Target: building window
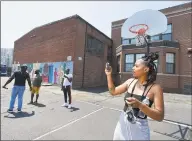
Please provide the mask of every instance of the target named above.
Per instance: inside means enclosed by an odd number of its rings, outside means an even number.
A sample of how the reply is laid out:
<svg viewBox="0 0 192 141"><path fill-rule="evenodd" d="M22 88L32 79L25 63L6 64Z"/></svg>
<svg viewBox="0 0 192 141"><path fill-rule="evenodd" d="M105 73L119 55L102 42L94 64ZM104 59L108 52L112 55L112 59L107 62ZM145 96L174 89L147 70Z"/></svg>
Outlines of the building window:
<svg viewBox="0 0 192 141"><path fill-rule="evenodd" d="M134 38L132 39L131 40L131 44L136 44L136 39Z"/></svg>
<svg viewBox="0 0 192 141"><path fill-rule="evenodd" d="M133 66L135 61L134 58L134 54L127 54L125 57L125 70L126 72L131 71L132 71Z"/></svg>
<svg viewBox="0 0 192 141"><path fill-rule="evenodd" d="M141 58L141 57L145 55L146 54L129 54L125 55L125 72L129 72L133 70L132 69L136 61L137 60Z"/></svg>
<svg viewBox="0 0 192 141"><path fill-rule="evenodd" d="M146 55L144 54L126 54L125 57L125 71L128 72L132 71L132 69L136 61L137 60L143 57L144 56ZM158 71L158 62L160 61L156 60L154 62L155 66L156 65Z"/></svg>
<svg viewBox="0 0 192 141"><path fill-rule="evenodd" d="M168 24L167 26L167 30L163 33L158 35L151 36L151 41L167 40L170 41L172 40L172 24Z"/></svg>
<svg viewBox="0 0 192 141"><path fill-rule="evenodd" d="M97 39L93 37L88 35L87 38L87 47L86 51L92 54L93 55L104 55L104 47L102 42Z"/></svg>
<svg viewBox="0 0 192 141"><path fill-rule="evenodd" d="M146 55L144 54L136 54L136 60L137 60L143 57L144 56ZM158 71L158 60L155 60L154 63L156 66Z"/></svg>
<svg viewBox="0 0 192 141"><path fill-rule="evenodd" d="M146 55L144 54L136 54L136 60L135 61L142 58L142 57Z"/></svg>
<svg viewBox="0 0 192 141"><path fill-rule="evenodd" d="M151 41L159 41L160 39L160 35L156 35L151 37Z"/></svg>
<svg viewBox="0 0 192 141"><path fill-rule="evenodd" d="M129 39L124 38L126 39L122 39L122 44L125 45L129 45L130 43L129 44Z"/></svg>
<svg viewBox="0 0 192 141"><path fill-rule="evenodd" d="M168 24L167 26L167 30L162 34L162 40L166 40L171 41L172 39L172 24Z"/></svg>
<svg viewBox="0 0 192 141"><path fill-rule="evenodd" d="M172 33L172 24L168 24L167 26L167 30L162 34Z"/></svg>
<svg viewBox="0 0 192 141"><path fill-rule="evenodd" d="M123 39L122 37L122 44L125 45L136 44L136 39L135 38L129 39L130 38L125 38Z"/></svg>
<svg viewBox="0 0 192 141"><path fill-rule="evenodd" d="M172 39L172 34L170 33L168 34L162 34L162 40L166 40L171 41Z"/></svg>
<svg viewBox="0 0 192 141"><path fill-rule="evenodd" d="M175 73L175 54L173 53L166 53L166 73L171 73L171 74Z"/></svg>

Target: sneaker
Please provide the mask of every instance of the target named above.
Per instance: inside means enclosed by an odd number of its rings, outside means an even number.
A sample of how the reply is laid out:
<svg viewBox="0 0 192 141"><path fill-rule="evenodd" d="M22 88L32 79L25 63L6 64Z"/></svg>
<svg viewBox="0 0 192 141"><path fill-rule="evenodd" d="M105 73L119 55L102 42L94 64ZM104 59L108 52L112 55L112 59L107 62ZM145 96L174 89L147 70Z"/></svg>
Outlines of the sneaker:
<svg viewBox="0 0 192 141"><path fill-rule="evenodd" d="M18 113L23 112L19 109L17 109Z"/></svg>
<svg viewBox="0 0 192 141"><path fill-rule="evenodd" d="M69 105L66 103L62 104L64 105L60 105L63 107L67 107Z"/></svg>
<svg viewBox="0 0 192 141"><path fill-rule="evenodd" d="M71 109L71 104L70 105L69 103L68 108Z"/></svg>
<svg viewBox="0 0 192 141"><path fill-rule="evenodd" d="M12 113L14 111L9 109L7 111L8 113Z"/></svg>

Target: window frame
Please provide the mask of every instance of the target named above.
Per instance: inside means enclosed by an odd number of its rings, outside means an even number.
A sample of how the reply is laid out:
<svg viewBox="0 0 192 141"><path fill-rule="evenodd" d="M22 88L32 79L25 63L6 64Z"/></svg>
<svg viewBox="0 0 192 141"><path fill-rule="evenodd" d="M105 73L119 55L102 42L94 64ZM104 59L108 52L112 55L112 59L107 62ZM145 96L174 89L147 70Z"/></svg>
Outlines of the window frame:
<svg viewBox="0 0 192 141"><path fill-rule="evenodd" d="M136 58L137 54L141 54L145 55L145 53L127 53L129 54L125 54L124 67L124 71L127 72L132 72L130 71L126 71L126 65L129 64L133 64L133 67L136 61ZM133 63L128 62L130 63L126 63L126 55L133 55L133 60L134 58ZM158 72L159 64L159 57L157 61L157 62L153 62L156 64L157 63L156 68L157 66L157 74L159 71ZM160 53L158 52L157 52L158 54Z"/></svg>
<svg viewBox="0 0 192 141"><path fill-rule="evenodd" d="M167 40L170 41L172 41L172 33L165 33L167 34L162 34L161 36L161 40L166 40L164 39L163 39L163 35L170 35L171 36L171 40Z"/></svg>
<svg viewBox="0 0 192 141"><path fill-rule="evenodd" d="M130 71L126 71L126 65L129 64L133 64L134 65L135 56L134 53L130 53L126 54L125 55L125 60L124 65L125 63L124 67L125 65L124 70L126 72L132 72ZM133 62L130 63L129 61L127 64L126 60L126 56L128 55L133 55Z"/></svg>
<svg viewBox="0 0 192 141"><path fill-rule="evenodd" d="M94 37L91 35L87 34L86 37L87 35L86 46L86 52L91 54L93 56L104 56L104 43L98 39ZM96 48L94 43L94 45L92 44L95 42L96 42L100 43L101 47L100 48ZM88 42L89 43L90 40L90 46L89 46Z"/></svg>
<svg viewBox="0 0 192 141"><path fill-rule="evenodd" d="M175 66L176 60L176 54L172 52L166 52L165 58L166 56L165 61L165 73L168 74L175 74L176 70L175 71L176 64ZM173 63L168 63L167 60L167 54L173 54ZM167 72L167 64L173 64L173 72Z"/></svg>
<svg viewBox="0 0 192 141"><path fill-rule="evenodd" d="M126 71L126 65L128 64L132 64L133 66L131 67L133 67L136 61L136 56L137 54L141 54L145 55L145 53L127 53L129 54L125 54L125 58L124 67L124 71L127 72L132 72L132 70L130 71ZM126 56L129 55L133 55L133 63L131 62L132 63L128 62L127 64L126 60Z"/></svg>

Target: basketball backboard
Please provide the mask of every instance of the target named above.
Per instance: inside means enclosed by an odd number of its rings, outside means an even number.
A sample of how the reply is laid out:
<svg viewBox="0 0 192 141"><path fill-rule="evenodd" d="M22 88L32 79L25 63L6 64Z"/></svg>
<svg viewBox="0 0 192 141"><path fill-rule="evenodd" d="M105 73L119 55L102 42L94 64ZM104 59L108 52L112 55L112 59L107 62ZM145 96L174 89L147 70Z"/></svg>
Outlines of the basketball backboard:
<svg viewBox="0 0 192 141"><path fill-rule="evenodd" d="M137 12L127 19L124 23L121 29L121 37L124 38L134 38L139 34L135 33L132 33L130 30L131 27L131 30L136 32L142 28L143 28L147 31L145 31L145 35L149 35L152 36L165 32L167 29L167 19L165 15L159 11L155 10L147 9L148 10L144 10ZM135 27L132 27L133 26Z"/></svg>

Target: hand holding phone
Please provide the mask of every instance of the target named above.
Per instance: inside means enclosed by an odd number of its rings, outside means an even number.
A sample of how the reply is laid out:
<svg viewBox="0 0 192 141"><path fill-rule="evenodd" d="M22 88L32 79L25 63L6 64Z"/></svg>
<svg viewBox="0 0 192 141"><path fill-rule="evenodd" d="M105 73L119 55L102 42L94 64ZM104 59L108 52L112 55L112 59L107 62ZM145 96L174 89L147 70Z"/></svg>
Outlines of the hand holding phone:
<svg viewBox="0 0 192 141"><path fill-rule="evenodd" d="M112 71L112 69L109 63L107 62L105 67L105 71L106 75L111 75Z"/></svg>

